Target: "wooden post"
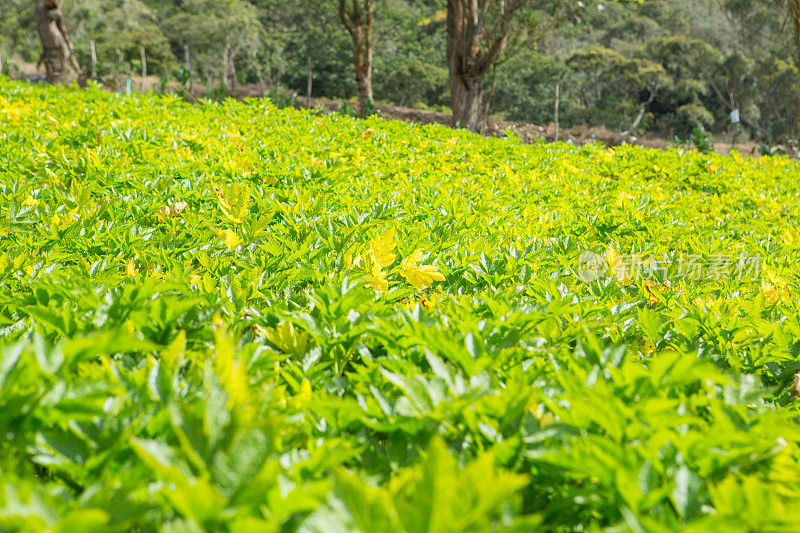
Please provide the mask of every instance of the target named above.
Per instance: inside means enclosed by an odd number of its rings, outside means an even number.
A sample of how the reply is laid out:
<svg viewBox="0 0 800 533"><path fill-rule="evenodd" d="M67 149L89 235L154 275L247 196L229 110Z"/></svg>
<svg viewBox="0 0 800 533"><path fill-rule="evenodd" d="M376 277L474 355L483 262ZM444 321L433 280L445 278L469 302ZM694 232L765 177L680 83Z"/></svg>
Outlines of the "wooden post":
<svg viewBox="0 0 800 533"><path fill-rule="evenodd" d="M309 110L311 108L312 86L313 82L312 71L312 61L310 56L307 56L307 93L306 106Z"/></svg>
<svg viewBox="0 0 800 533"><path fill-rule="evenodd" d="M554 141L558 141L560 132L559 129L559 115L560 93L560 84L557 84L555 90L554 120L555 130Z"/></svg>
<svg viewBox="0 0 800 533"><path fill-rule="evenodd" d="M141 59L142 65L142 72L141 89L142 93L146 91L147 66L146 56L146 52L144 46L140 46Z"/></svg>
<svg viewBox="0 0 800 533"><path fill-rule="evenodd" d="M91 76L93 80L97 81L97 57L96 53L95 42L90 40L91 62Z"/></svg>
<svg viewBox="0 0 800 533"><path fill-rule="evenodd" d="M184 69L186 73L190 73L190 52L188 44L184 44ZM189 82L188 85L191 85L191 78L189 78Z"/></svg>
<svg viewBox="0 0 800 533"><path fill-rule="evenodd" d="M123 71L123 56L121 51L118 47L116 50L118 60L117 73L117 92L122 92L121 78Z"/></svg>
<svg viewBox="0 0 800 533"><path fill-rule="evenodd" d="M222 86L227 89L228 84L229 68L230 61L229 60L230 52L230 48L229 39L226 37L225 43L223 51L222 74Z"/></svg>

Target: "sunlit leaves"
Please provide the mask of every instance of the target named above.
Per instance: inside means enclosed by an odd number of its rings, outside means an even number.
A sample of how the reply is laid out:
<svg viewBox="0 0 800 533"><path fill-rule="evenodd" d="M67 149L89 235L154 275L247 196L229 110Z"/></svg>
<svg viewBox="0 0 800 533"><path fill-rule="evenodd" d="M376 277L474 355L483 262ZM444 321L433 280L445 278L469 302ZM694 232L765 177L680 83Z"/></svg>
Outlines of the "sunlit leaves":
<svg viewBox="0 0 800 533"><path fill-rule="evenodd" d="M220 209L224 215L231 221L235 223L241 223L248 213L251 191L246 185L235 183L230 185L213 183L213 188L216 193Z"/></svg>
<svg viewBox="0 0 800 533"><path fill-rule="evenodd" d="M218 232L218 237L225 245L229 250L234 250L240 245L242 241L235 231L229 229L225 229Z"/></svg>
<svg viewBox="0 0 800 533"><path fill-rule="evenodd" d="M798 168L790 159L733 157L624 146L525 145L444 128L276 109L266 101L187 104L162 96L126 96L0 82L0 335L0 529L4 529L250 531L379 530L680 530L793 529L800 506L800 437L795 396L800 353L798 310ZM755 257L748 276L735 275L738 255ZM631 264L634 257L664 267L653 273ZM581 276L580 257L592 257L593 276Z"/></svg>
<svg viewBox="0 0 800 533"><path fill-rule="evenodd" d="M445 277L441 274L435 266L429 265L419 265L418 263L422 260L423 250L417 249L400 263L400 274L411 284L416 288L420 290L428 287L432 285L434 281L444 281Z"/></svg>
<svg viewBox="0 0 800 533"><path fill-rule="evenodd" d="M396 256L391 252L396 248L395 237L395 230L391 228L381 235L378 235L371 239L369 245L370 257L373 263L382 269L388 267L394 263Z"/></svg>

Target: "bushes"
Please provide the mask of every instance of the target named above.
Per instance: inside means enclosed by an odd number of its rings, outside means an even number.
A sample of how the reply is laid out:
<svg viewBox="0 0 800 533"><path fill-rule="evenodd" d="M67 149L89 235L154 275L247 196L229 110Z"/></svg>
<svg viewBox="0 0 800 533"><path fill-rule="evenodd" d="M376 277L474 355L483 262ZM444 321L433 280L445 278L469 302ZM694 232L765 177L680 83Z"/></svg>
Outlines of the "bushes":
<svg viewBox="0 0 800 533"><path fill-rule="evenodd" d="M441 66L424 62L415 58L402 59L397 63L382 64L376 70L376 84L375 91L382 99L386 99L396 105L407 107L412 107L419 104L436 105L444 105L449 103L449 78L447 70Z"/></svg>
<svg viewBox="0 0 800 533"><path fill-rule="evenodd" d="M561 63L549 57L529 52L520 54L498 68L496 74L497 80L491 103L491 109L511 120L541 124L552 123L554 111L555 89L556 84L560 84L565 95L560 110L561 119L565 125L570 125L580 120L577 115L577 107L574 99L566 96L575 82L575 75Z"/></svg>

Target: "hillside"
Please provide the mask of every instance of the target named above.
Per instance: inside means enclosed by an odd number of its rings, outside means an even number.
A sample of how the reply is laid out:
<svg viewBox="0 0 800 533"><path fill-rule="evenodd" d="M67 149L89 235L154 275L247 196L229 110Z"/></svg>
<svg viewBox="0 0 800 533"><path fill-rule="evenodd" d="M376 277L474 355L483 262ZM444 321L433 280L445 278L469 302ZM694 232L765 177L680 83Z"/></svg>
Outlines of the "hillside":
<svg viewBox="0 0 800 533"><path fill-rule="evenodd" d="M800 327L797 298L800 248L798 163L782 157L747 158L671 150L536 143L474 135L444 127L275 108L267 99L190 105L174 96L132 95L25 85L0 77L0 435L0 530L121 531L425 531L726 530L793 530L800 519L800 435L796 383Z"/></svg>

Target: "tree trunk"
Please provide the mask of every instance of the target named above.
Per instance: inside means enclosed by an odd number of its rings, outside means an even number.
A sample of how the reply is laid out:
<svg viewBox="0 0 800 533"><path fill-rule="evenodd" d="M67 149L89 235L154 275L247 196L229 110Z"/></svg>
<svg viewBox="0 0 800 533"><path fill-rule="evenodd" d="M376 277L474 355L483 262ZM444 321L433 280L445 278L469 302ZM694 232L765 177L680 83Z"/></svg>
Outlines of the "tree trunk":
<svg viewBox="0 0 800 533"><path fill-rule="evenodd" d="M635 118L633 123L629 129L621 133L618 142L624 142L629 138L639 125L645 114L648 106L652 103L657 95L658 90L658 86L652 86L648 89L650 94L648 100L640 105L640 109Z"/></svg>
<svg viewBox="0 0 800 533"><path fill-rule="evenodd" d="M800 0L789 0L789 12L792 19L794 34L794 39L798 55L797 65L800 71ZM800 138L800 77L799 80L794 121L795 137Z"/></svg>
<svg viewBox="0 0 800 533"><path fill-rule="evenodd" d="M492 0L486 0L481 4L476 0L447 0L447 60L450 79L451 97L454 125L465 127L474 132L480 131L483 119L482 101L484 80L489 68L495 64L506 49L511 23L515 14L523 4L501 0L495 5L496 11L489 11ZM485 39L490 36L494 37L490 42Z"/></svg>
<svg viewBox="0 0 800 533"><path fill-rule="evenodd" d="M230 72L231 87L234 91L237 87L238 81L238 75L235 61L236 57L236 53L231 55L229 64L230 66L229 72Z"/></svg>
<svg viewBox="0 0 800 533"><path fill-rule="evenodd" d="M357 27L353 37L354 43L354 65L356 81L359 95L359 103L362 116L364 116L373 102L372 80L371 63L372 65L371 49L367 50L361 27Z"/></svg>
<svg viewBox="0 0 800 533"><path fill-rule="evenodd" d="M476 79L472 79L460 73L456 73L450 75L451 97L451 106L453 113L454 126L467 127L471 132L480 132L482 125L483 77Z"/></svg>
<svg viewBox="0 0 800 533"><path fill-rule="evenodd" d="M353 40L354 57L353 55L354 68L359 97L360 111L362 116L365 116L369 109L373 107L372 70L373 57L372 46L372 35L374 15L373 0L352 0L352 6L349 10L347 0L339 0L339 9L340 19Z"/></svg>
<svg viewBox="0 0 800 533"><path fill-rule="evenodd" d="M67 72L62 40L56 26L54 13L58 8L52 0L38 0L36 8L36 23L43 50L40 62L44 63L46 71L46 79L48 83L61 83L66 82Z"/></svg>
<svg viewBox="0 0 800 533"><path fill-rule="evenodd" d="M55 0L37 0L36 7L36 23L43 50L40 63L44 63L46 71L46 79L48 83L64 83L68 81L68 66L72 67L79 76L79 83L85 85L85 80L73 52L73 46L67 34L63 21L63 15Z"/></svg>

